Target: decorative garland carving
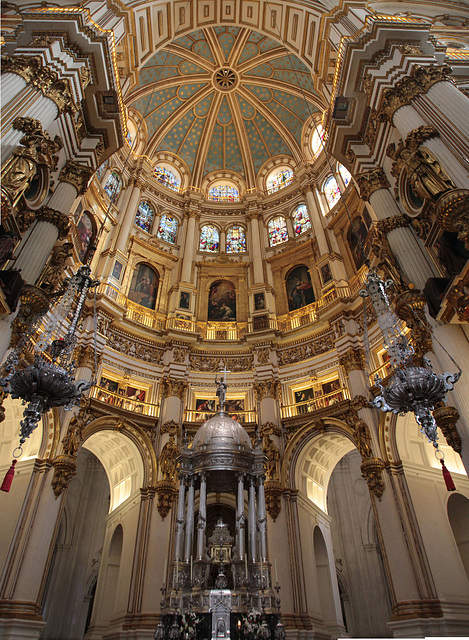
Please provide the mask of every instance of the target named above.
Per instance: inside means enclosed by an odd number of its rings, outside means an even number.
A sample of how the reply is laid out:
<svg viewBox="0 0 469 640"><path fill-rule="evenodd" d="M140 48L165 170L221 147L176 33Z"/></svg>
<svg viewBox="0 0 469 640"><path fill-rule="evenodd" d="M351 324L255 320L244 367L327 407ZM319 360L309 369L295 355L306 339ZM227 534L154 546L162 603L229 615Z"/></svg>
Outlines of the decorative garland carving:
<svg viewBox="0 0 469 640"><path fill-rule="evenodd" d="M2 55L2 73L14 73L21 76L26 82L41 91L44 96L54 101L58 108L59 114L66 113L75 113L78 109L76 106L68 79L60 78L58 73L49 67L43 65L43 59L39 56L28 56L22 55L16 56Z"/></svg>
<svg viewBox="0 0 469 640"><path fill-rule="evenodd" d="M254 384L254 391L255 399L259 402L266 398L278 399L280 392L280 382L277 380L269 380Z"/></svg>
<svg viewBox="0 0 469 640"><path fill-rule="evenodd" d="M83 195L87 190L89 182L94 172L92 168L71 160L67 160L59 175L59 180L73 185L76 189L78 195Z"/></svg>
<svg viewBox="0 0 469 640"><path fill-rule="evenodd" d="M370 196L376 191L390 188L389 182L384 171L381 167L376 167L376 168L357 174L356 179L360 192L360 197L365 201L369 201Z"/></svg>
<svg viewBox="0 0 469 640"><path fill-rule="evenodd" d="M323 334L303 344L277 351L277 357L279 365L287 365L302 361L332 350L335 348L335 336L334 331L329 332L331 333Z"/></svg>
<svg viewBox="0 0 469 640"><path fill-rule="evenodd" d="M168 378L163 378L161 385L161 395L162 399L173 396L177 397L181 400L185 399L183 398L189 384L184 380L167 377Z"/></svg>
<svg viewBox="0 0 469 640"><path fill-rule="evenodd" d="M40 209L36 211L36 219L42 221L48 222L54 225L58 229L59 233L58 239L63 240L67 235L69 231L70 224L70 220L67 215L59 211L44 205Z"/></svg>
<svg viewBox="0 0 469 640"><path fill-rule="evenodd" d="M360 370L358 371L363 371L365 367L365 355L363 350L355 348L350 348L347 352L339 357L339 365L343 367L347 376L349 375L351 371Z"/></svg>
<svg viewBox="0 0 469 640"><path fill-rule="evenodd" d="M268 421L268 422L262 424L260 428L260 432L261 436L272 434L276 436L281 437L282 435L282 431L277 425L272 422Z"/></svg>
<svg viewBox="0 0 469 640"><path fill-rule="evenodd" d="M156 491L158 498L157 508L163 521L167 515L171 508L177 494L177 489L176 485L173 481L169 480L160 480L156 486Z"/></svg>
<svg viewBox="0 0 469 640"><path fill-rule="evenodd" d="M242 372L252 370L253 366L253 358L251 355L238 357L221 357L190 354L189 359L191 368L195 371L210 372L214 373L220 370L221 367L226 366L229 371L236 372Z"/></svg>
<svg viewBox="0 0 469 640"><path fill-rule="evenodd" d="M44 166L52 170L56 169L58 158L55 154L64 146L61 139L58 135L52 140L39 121L29 117L18 117L13 122L13 128L26 134L19 141L22 146L18 146L14 149L10 158L2 165L1 174L1 203L4 217L8 216L20 197L28 187L31 180L35 175L39 166Z"/></svg>
<svg viewBox="0 0 469 640"><path fill-rule="evenodd" d="M462 446L462 441L456 427L456 424L460 416L457 410L451 406L442 406L437 408L433 411L433 415L447 442L458 454L461 454Z"/></svg>
<svg viewBox="0 0 469 640"><path fill-rule="evenodd" d="M465 243L465 247L469 250L469 190L465 189L453 189L443 194L438 200L435 206L435 211L437 220L442 228L458 233L458 239Z"/></svg>
<svg viewBox="0 0 469 640"><path fill-rule="evenodd" d="M401 107L410 104L417 95L427 92L430 87L437 82L449 80L448 75L452 73L452 68L447 65L430 65L426 67L415 65L410 74L397 82L395 86L385 91L378 110L381 120L391 122L395 111Z"/></svg>
<svg viewBox="0 0 469 640"><path fill-rule="evenodd" d="M387 234L393 230L399 228L409 226L411 223L411 218L405 214L400 214L398 215L389 217L382 220L378 221L376 228L378 234Z"/></svg>
<svg viewBox="0 0 469 640"><path fill-rule="evenodd" d="M43 316L47 312L50 303L50 299L46 292L42 289L33 285L25 284L22 289L19 297L20 305L18 312L11 326L11 335L9 347L15 347L19 342L23 335L29 331L33 324Z"/></svg>
<svg viewBox="0 0 469 640"><path fill-rule="evenodd" d="M279 481L269 481L269 480L265 482L264 488L265 494L266 509L269 514L274 522L275 522L281 511L281 503L282 487Z"/></svg>

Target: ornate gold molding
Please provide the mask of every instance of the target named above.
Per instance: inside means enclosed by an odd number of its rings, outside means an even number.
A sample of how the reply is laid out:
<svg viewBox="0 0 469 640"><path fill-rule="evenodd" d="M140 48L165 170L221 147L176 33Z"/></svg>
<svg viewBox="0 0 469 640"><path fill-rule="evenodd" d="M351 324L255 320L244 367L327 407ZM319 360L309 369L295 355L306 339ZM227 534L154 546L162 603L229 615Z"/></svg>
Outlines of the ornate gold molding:
<svg viewBox="0 0 469 640"><path fill-rule="evenodd" d="M95 360L99 365L102 360L102 353L96 355L95 348L91 345L78 345L74 351L74 358L76 362L77 367L83 367L88 368L93 372L95 368Z"/></svg>
<svg viewBox="0 0 469 640"><path fill-rule="evenodd" d="M75 103L71 89L69 80L64 78L60 78L57 72L47 66L43 66L43 59L39 56L26 56L24 55L12 56L6 54L2 56L2 73L13 73L19 75L29 84L41 91L44 96L54 101L58 108L59 114L66 113L75 113L78 109Z"/></svg>
<svg viewBox="0 0 469 640"><path fill-rule="evenodd" d="M72 160L67 160L59 175L59 180L73 185L76 189L78 195L84 195L88 187L88 184L94 172L93 168L81 164Z"/></svg>
<svg viewBox="0 0 469 640"><path fill-rule="evenodd" d="M80 408L77 415L73 416L70 421L67 431L62 441L63 450L65 454L76 456L77 453L83 441L83 432L86 425L94 419L95 415L91 406L91 400L88 398L83 398L80 403Z"/></svg>
<svg viewBox="0 0 469 640"><path fill-rule="evenodd" d="M188 385L185 380L175 379L169 377L163 379L161 385L161 395L162 399L173 396L177 397L181 400L184 400L184 395L187 389Z"/></svg>
<svg viewBox="0 0 469 640"><path fill-rule="evenodd" d="M380 501L384 490L385 486L382 474L385 465L381 458L371 457L363 459L361 467L362 476L365 480L371 493L373 493Z"/></svg>
<svg viewBox="0 0 469 640"><path fill-rule="evenodd" d="M376 226L377 234L387 234L391 231L398 228L409 226L411 223L411 218L405 214L401 214L389 217L379 221Z"/></svg>
<svg viewBox="0 0 469 640"><path fill-rule="evenodd" d="M277 380L269 380L254 384L254 393L256 401L261 401L266 398L278 399L280 392L280 382Z"/></svg>
<svg viewBox="0 0 469 640"><path fill-rule="evenodd" d="M56 291L62 283L64 279L65 264L68 257L72 256L73 250L73 244L67 242L55 247L53 251L50 259L43 271L38 282L42 288L50 294Z"/></svg>
<svg viewBox="0 0 469 640"><path fill-rule="evenodd" d="M179 430L179 424L172 420L171 420L164 423L161 428L160 433L163 434L167 433L171 434L177 434Z"/></svg>
<svg viewBox="0 0 469 640"><path fill-rule="evenodd" d="M453 189L443 194L438 200L435 206L435 211L437 220L441 227L450 231L458 233L458 239L464 242L467 249L469 249L469 190L465 189Z"/></svg>
<svg viewBox="0 0 469 640"><path fill-rule="evenodd" d="M62 454L55 458L52 463L54 467L54 474L51 482L53 491L57 499L69 485L70 481L76 475L77 471L76 457L74 455Z"/></svg>
<svg viewBox="0 0 469 640"><path fill-rule="evenodd" d="M47 206L43 206L36 211L36 219L43 221L48 222L56 226L59 232L59 239L64 239L67 235L69 231L70 225L70 221L67 215L57 210L55 210Z"/></svg>
<svg viewBox="0 0 469 640"><path fill-rule="evenodd" d="M351 371L358 370L363 371L365 367L365 359L364 350L355 348L350 348L347 352L339 357L339 363L344 369L347 376L349 375Z"/></svg>
<svg viewBox="0 0 469 640"><path fill-rule="evenodd" d="M370 196L376 191L390 188L390 184L383 169L380 167L376 167L376 168L357 174L356 177L360 192L360 197L365 201L369 201Z"/></svg>
<svg viewBox="0 0 469 640"><path fill-rule="evenodd" d="M161 516L162 520L167 516L171 508L177 493L177 488L175 483L171 480L162 479L158 482L156 486L156 491L158 498L157 509Z"/></svg>
<svg viewBox="0 0 469 640"><path fill-rule="evenodd" d="M11 335L9 347L15 347L23 336L31 329L32 325L44 315L49 308L50 299L46 292L42 289L33 285L25 284L22 289L19 297L20 305L18 312L11 326Z"/></svg>
<svg viewBox="0 0 469 640"><path fill-rule="evenodd" d="M393 114L401 107L410 104L413 99L418 95L427 92L431 86L437 82L449 80L448 75L452 73L452 68L447 65L430 65L426 68L416 64L409 75L398 81L395 86L386 90L383 94L380 106L378 110L380 119L392 122Z"/></svg>
<svg viewBox="0 0 469 640"><path fill-rule="evenodd" d="M458 454L461 454L462 446L462 441L456 427L456 424L460 416L457 410L451 406L442 406L437 408L433 411L433 415L447 442Z"/></svg>
<svg viewBox="0 0 469 640"><path fill-rule="evenodd" d="M265 482L264 488L265 494L266 509L269 514L274 522L275 522L281 511L281 505L282 487L280 483L281 482L269 480Z"/></svg>

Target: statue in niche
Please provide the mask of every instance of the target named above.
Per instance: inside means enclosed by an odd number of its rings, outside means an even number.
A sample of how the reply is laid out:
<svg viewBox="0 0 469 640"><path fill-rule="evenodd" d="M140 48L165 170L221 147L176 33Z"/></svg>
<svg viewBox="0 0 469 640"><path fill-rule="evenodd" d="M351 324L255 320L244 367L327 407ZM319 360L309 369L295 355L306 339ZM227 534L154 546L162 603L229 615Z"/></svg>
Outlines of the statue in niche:
<svg viewBox="0 0 469 640"><path fill-rule="evenodd" d="M175 442L175 434L170 433L168 442L163 447L159 460L160 467L163 477L163 479L174 480L176 475L176 468L177 446Z"/></svg>
<svg viewBox="0 0 469 640"><path fill-rule="evenodd" d="M373 456L371 445L371 436L367 425L363 420L359 419L355 424L354 429L355 433L355 437L357 448L363 458L368 458Z"/></svg>
<svg viewBox="0 0 469 640"><path fill-rule="evenodd" d="M278 466L280 458L280 453L278 448L268 435L265 435L263 445L264 452L267 458L266 471L266 476L268 481L274 481L278 480Z"/></svg>

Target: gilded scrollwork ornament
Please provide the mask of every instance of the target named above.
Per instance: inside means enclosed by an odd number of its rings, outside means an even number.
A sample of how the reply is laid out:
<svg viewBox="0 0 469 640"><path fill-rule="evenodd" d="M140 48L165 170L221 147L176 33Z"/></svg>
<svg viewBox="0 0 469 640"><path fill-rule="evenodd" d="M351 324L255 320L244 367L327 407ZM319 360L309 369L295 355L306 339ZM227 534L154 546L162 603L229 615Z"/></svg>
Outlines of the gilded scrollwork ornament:
<svg viewBox="0 0 469 640"><path fill-rule="evenodd" d="M399 318L405 322L410 331L411 342L414 349L414 359L418 366L423 366L424 362L423 359L426 353L432 351L433 347L431 335L432 332L431 327L426 318L425 311L426 300L422 292L416 289L408 289L401 292L394 300L395 309Z"/></svg>
<svg viewBox="0 0 469 640"><path fill-rule="evenodd" d="M177 488L175 483L172 480L164 479L157 482L156 491L158 498L157 509L163 521L168 514L171 508L177 494Z"/></svg>
<svg viewBox="0 0 469 640"><path fill-rule="evenodd" d="M456 424L460 416L457 410L451 406L443 405L434 409L433 414L437 424L444 436L448 445L452 447L458 454L461 454L462 448L462 442L461 437L457 431Z"/></svg>
<svg viewBox="0 0 469 640"><path fill-rule="evenodd" d="M67 242L55 247L53 251L50 259L43 271L38 281L38 285L42 288L49 294L53 293L62 285L64 278L65 264L67 260L73 253L73 244Z"/></svg>
<svg viewBox="0 0 469 640"><path fill-rule="evenodd" d="M361 473L367 484L370 492L373 493L380 501L385 489L385 485L383 477L383 472L385 465L381 459L376 457L369 457L364 459L361 466Z"/></svg>
<svg viewBox="0 0 469 640"><path fill-rule="evenodd" d="M266 509L269 514L274 522L275 522L279 515L281 511L281 505L282 487L279 481L271 480L267 480L264 486Z"/></svg>
<svg viewBox="0 0 469 640"><path fill-rule="evenodd" d="M378 234L387 234L396 229L408 226L411 224L411 218L405 214L398 214L400 215L391 216L379 221L376 226L376 230Z"/></svg>
<svg viewBox="0 0 469 640"><path fill-rule="evenodd" d="M55 497L58 498L69 485L72 478L77 474L77 465L75 455L63 454L58 456L53 460L52 464L54 468L54 474L52 480L52 487Z"/></svg>

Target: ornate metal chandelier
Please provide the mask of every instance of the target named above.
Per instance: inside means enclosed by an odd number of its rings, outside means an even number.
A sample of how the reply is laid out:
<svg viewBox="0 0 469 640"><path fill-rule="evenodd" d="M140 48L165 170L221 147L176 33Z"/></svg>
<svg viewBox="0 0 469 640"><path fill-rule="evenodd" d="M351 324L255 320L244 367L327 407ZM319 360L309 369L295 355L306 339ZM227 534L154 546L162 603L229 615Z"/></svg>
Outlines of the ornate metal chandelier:
<svg viewBox="0 0 469 640"><path fill-rule="evenodd" d="M397 317L391 309L386 290L395 283L391 280L384 282L378 275L374 267L368 273L364 288L359 294L364 298L369 297L384 339L384 345L389 355L389 362L391 366L391 373L385 386L377 375L374 380L382 392L369 404L385 412L390 411L397 414L413 412L422 432L438 451L437 425L432 412L437 404L446 400L446 392L453 389L461 374L461 369L456 373L435 374L427 357L422 359L423 367L415 362L413 348L402 331Z"/></svg>
<svg viewBox="0 0 469 640"><path fill-rule="evenodd" d="M42 415L53 407L63 407L68 410L78 403L82 396L94 383L84 380L75 381L75 364L73 357L77 328L89 290L97 286L100 282L90 277L91 268L87 265L79 268L76 274L69 280L64 294L50 313L43 332L34 346L34 362L23 370L19 368L22 353L36 328L37 322L23 336L5 362L0 379L0 387L14 399L21 398L26 406L21 423L19 446L14 450L12 467L8 473L2 489L8 491L13 477L16 460L22 453L22 446L37 426Z"/></svg>

